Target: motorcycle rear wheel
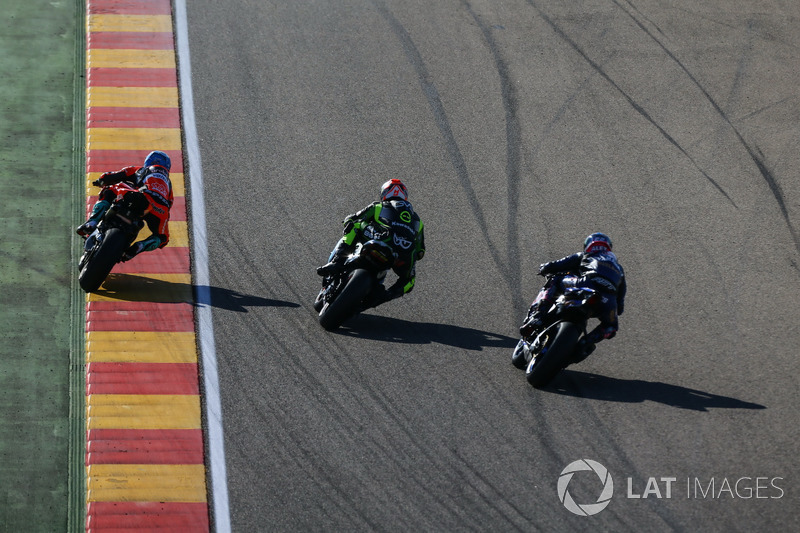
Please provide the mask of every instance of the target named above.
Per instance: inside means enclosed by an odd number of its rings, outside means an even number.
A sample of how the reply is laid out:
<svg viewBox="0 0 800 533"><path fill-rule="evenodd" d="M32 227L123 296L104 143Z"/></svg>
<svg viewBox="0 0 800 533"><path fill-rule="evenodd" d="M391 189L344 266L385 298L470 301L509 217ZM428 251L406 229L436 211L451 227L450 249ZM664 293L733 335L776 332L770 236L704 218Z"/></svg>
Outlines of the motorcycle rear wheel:
<svg viewBox="0 0 800 533"><path fill-rule="evenodd" d="M111 228L106 233L101 244L84 266L80 272L79 277L79 283L82 289L87 293L95 291L100 287L114 266L119 260L129 245L127 235L117 228Z"/></svg>
<svg viewBox="0 0 800 533"><path fill-rule="evenodd" d="M347 284L333 301L322 309L319 315L319 323L326 330L331 331L341 326L344 321L357 313L360 305L372 288L374 281L373 275L366 270L358 269L353 274Z"/></svg>
<svg viewBox="0 0 800 533"><path fill-rule="evenodd" d="M549 384L559 371L567 365L568 359L573 352L583 330L581 326L572 322L560 322L554 339L545 353L531 360L526 369L526 379L534 387L541 388Z"/></svg>

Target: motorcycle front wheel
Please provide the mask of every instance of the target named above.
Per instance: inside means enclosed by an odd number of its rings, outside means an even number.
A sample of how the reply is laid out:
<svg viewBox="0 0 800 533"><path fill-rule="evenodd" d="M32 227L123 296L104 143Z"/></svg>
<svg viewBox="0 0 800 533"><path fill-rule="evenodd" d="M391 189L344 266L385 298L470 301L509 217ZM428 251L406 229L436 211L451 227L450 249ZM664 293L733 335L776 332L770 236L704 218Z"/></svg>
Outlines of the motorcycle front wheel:
<svg viewBox="0 0 800 533"><path fill-rule="evenodd" d="M79 284L86 293L95 291L100 287L114 266L119 260L129 245L127 235L117 228L111 228L106 233L99 247L88 260L81 270L79 276Z"/></svg>
<svg viewBox="0 0 800 533"><path fill-rule="evenodd" d="M525 339L520 339L518 343L513 352L511 360L513 365L514 366L519 369L526 369L527 363L524 351L527 344Z"/></svg>
<svg viewBox="0 0 800 533"><path fill-rule="evenodd" d="M346 320L357 313L361 303L373 287L374 277L369 271L361 269L356 269L347 284L333 301L323 307L319 315L319 322L322 327L329 331L335 330Z"/></svg>
<svg viewBox="0 0 800 533"><path fill-rule="evenodd" d="M545 387L567 363L582 333L583 329L580 325L567 321L559 323L555 337L545 352L531 359L526 370L526 380L533 386L537 388Z"/></svg>
<svg viewBox="0 0 800 533"><path fill-rule="evenodd" d="M314 302L313 307L315 311L319 313L324 305L324 295L325 289L323 288L318 294Z"/></svg>

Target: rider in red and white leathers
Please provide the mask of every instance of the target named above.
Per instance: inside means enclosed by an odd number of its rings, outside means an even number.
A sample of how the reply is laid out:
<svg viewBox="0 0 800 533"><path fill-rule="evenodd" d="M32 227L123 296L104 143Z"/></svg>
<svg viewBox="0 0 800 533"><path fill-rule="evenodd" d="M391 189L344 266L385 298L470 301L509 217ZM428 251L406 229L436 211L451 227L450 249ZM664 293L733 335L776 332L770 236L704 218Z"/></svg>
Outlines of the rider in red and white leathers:
<svg viewBox="0 0 800 533"><path fill-rule="evenodd" d="M119 195L126 195L127 188L113 186L124 183L145 195L149 204L145 211L144 219L152 235L132 245L123 256L123 261L130 260L142 251L151 251L165 246L169 241L168 221L174 198L169 173L171 162L167 154L160 151L153 151L145 158L143 166L129 166L117 171L104 173L92 184L102 188L88 220L76 229L77 233L85 238L93 232L102 217Z"/></svg>

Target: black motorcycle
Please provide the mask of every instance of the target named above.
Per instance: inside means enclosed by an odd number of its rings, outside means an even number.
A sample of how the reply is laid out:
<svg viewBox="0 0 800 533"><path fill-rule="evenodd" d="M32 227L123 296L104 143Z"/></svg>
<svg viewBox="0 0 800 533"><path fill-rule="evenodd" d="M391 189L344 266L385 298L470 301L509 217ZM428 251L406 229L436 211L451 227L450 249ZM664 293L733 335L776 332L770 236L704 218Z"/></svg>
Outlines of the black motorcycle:
<svg viewBox="0 0 800 533"><path fill-rule="evenodd" d="M368 308L374 292L381 285L389 269L393 267L398 255L391 246L381 239L387 236L387 232L366 242L358 244L353 252L345 261L340 271L324 279L323 286L314 303L314 309L319 312L319 323L325 329L332 332L349 318Z"/></svg>
<svg viewBox="0 0 800 533"><path fill-rule="evenodd" d="M86 238L84 245L84 252L79 261L79 284L86 293L95 291L100 287L113 268L122 258L124 253L133 243L144 224L143 218L149 203L144 194L122 183L110 187L118 194L117 198L101 219L93 233Z"/></svg>
<svg viewBox="0 0 800 533"><path fill-rule="evenodd" d="M594 345L585 343L583 337L586 333L589 319L597 316L597 309L602 296L592 288L584 287L566 288L564 294L560 295L545 316L542 326L526 337L521 338L512 355L512 363L516 368L525 369L527 381L533 386L538 388L545 387L565 367L582 361L594 350Z"/></svg>

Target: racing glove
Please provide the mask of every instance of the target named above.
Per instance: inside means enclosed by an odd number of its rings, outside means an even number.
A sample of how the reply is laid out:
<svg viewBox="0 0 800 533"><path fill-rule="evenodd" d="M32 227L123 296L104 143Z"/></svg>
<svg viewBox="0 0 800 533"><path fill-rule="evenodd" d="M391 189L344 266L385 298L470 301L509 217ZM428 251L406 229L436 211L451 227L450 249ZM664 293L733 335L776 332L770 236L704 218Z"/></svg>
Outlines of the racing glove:
<svg viewBox="0 0 800 533"><path fill-rule="evenodd" d="M124 175L124 173L120 171L115 171L113 172L106 172L101 175L98 179L92 182L92 185L99 187L104 187L112 183L116 183L120 180L116 179L110 179L113 178L119 178L121 174Z"/></svg>

